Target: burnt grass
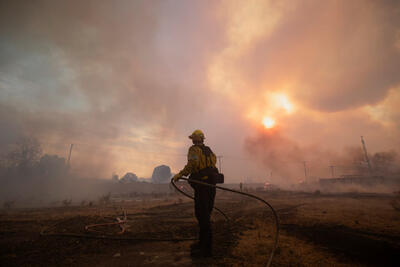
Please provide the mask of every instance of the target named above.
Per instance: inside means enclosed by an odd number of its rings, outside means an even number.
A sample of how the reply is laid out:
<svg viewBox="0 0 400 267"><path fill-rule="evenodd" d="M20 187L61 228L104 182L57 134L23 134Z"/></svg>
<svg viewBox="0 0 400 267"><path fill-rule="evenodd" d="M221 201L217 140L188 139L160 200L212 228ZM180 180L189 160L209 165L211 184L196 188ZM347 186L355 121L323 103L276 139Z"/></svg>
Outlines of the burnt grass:
<svg viewBox="0 0 400 267"><path fill-rule="evenodd" d="M271 213L257 202L237 197L225 197L217 200L215 204L229 216L229 222L215 210L213 216L213 258L209 259L190 258L190 246L194 241L165 242L141 240L148 238L196 238L198 233L192 202L182 202L166 203L162 201L151 207L142 207L138 204L124 204L130 226L124 234L118 236L119 226L109 226L97 227L95 232L85 232L85 226L90 224L115 222L116 216L122 217L121 209L117 213L115 207L106 206L86 207L67 207L4 211L0 213L0 266L173 266L257 266L253 258L241 258L235 250L248 232L257 231L261 220L272 229ZM326 196L278 195L263 194L263 198L270 200L280 216L281 238L278 251L273 263L277 266L320 266L321 263L296 252L297 240L305 243L313 248L310 254L333 256L322 265L369 266L400 266L400 219L399 212L389 206L392 199L372 197L360 201L369 203L364 210L358 206L358 198L332 196L327 200ZM75 237L44 235L39 234L45 229L45 234L75 234L129 238L130 240L91 239L83 237ZM380 221L370 221L364 224L362 214L372 211L379 213L367 215ZM346 207L352 216L344 215L346 210L337 207ZM374 209L367 206L372 203L378 203ZM269 255L265 254L255 256L263 256L262 262ZM294 257L290 262L286 257ZM244 242L253 242L250 238ZM269 237L272 241L273 231ZM359 210L361 215L356 215Z"/></svg>
<svg viewBox="0 0 400 267"><path fill-rule="evenodd" d="M342 225L325 225L317 224L312 226L308 226L291 224L283 224L280 228L290 235L303 239L325 249L337 254L342 258L345 258L356 263L361 263L367 266L400 266L400 236L386 235L356 230Z"/></svg>
<svg viewBox="0 0 400 267"><path fill-rule="evenodd" d="M163 238L161 239L197 238L198 229L197 224L193 217L193 203L185 203L184 204L156 206L143 212L132 213L127 215L128 219L132 221L128 231L122 235L117 234L120 230L118 225L96 227L96 232L88 232L84 230L86 225L93 224L115 222L115 216L81 215L52 220L46 219L50 215L45 212L35 220L20 220L13 216L3 214L0 224L0 266L38 266L42 265L59 266L79 265L84 266L100 265L108 266L113 258L114 252L124 251L128 247L135 249L139 254L129 258L122 266L157 266L157 262L150 265L148 256L139 255L142 253L146 254L149 250L153 252L160 250L170 251L176 249L179 243L186 243L191 244L196 241L171 242L147 241L142 239ZM222 218L217 218L213 225L214 243L219 245L214 247L214 256L211 260L215 262L229 254L232 247L235 243L235 237L232 233L231 225ZM100 236L126 238L130 240L115 240L86 238L85 236L99 237ZM204 265L204 260L194 258L192 264ZM171 261L179 263L181 256L175 256L171 253ZM85 235L80 237L68 236L70 234ZM40 235L42 230L45 235ZM170 261L165 264L170 265Z"/></svg>

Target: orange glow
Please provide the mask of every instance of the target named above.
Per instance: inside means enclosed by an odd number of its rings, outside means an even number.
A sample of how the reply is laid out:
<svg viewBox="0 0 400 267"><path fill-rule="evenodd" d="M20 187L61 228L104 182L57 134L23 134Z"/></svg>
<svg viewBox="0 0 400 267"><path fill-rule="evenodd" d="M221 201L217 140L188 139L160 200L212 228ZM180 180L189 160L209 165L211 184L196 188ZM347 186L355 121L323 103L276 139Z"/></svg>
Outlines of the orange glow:
<svg viewBox="0 0 400 267"><path fill-rule="evenodd" d="M273 118L268 117L264 117L262 122L265 128L273 128L275 125L275 120L271 119Z"/></svg>

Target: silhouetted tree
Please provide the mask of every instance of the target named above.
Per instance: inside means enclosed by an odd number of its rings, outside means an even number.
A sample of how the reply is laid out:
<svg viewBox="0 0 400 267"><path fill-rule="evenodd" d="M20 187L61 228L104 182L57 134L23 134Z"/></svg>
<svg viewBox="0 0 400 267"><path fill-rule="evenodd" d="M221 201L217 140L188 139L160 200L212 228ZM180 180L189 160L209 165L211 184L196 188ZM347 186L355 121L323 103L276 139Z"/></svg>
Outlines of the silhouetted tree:
<svg viewBox="0 0 400 267"><path fill-rule="evenodd" d="M172 176L170 167L165 165L161 165L154 168L152 176L152 182L155 183L168 183L171 177Z"/></svg>
<svg viewBox="0 0 400 267"><path fill-rule="evenodd" d="M138 181L138 178L136 174L129 172L125 174L119 181L119 182L124 183L129 183Z"/></svg>
<svg viewBox="0 0 400 267"><path fill-rule="evenodd" d="M5 161L8 168L24 174L32 173L34 167L38 164L42 151L40 144L35 138L29 137L25 137L19 141L12 147L10 152L6 156Z"/></svg>

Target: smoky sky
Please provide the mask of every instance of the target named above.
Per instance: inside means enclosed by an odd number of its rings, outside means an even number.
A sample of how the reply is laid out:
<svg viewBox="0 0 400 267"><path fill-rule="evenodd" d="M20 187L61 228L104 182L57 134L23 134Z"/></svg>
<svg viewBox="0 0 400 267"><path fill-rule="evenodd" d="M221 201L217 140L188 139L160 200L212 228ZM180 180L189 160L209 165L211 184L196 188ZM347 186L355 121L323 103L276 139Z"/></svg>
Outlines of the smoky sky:
<svg viewBox="0 0 400 267"><path fill-rule="evenodd" d="M0 144L4 146L22 135L32 135L38 138L47 152L65 155L70 143L76 143L75 167L107 178L112 171L122 172L131 171L141 176L149 175L155 165L168 164L175 172L184 166L187 147L191 144L187 136L198 127L206 132L206 141L218 155L223 155L223 169L232 180L263 177L266 171L278 167L262 161L248 145L251 139L258 140L260 122L245 116L253 108L260 117L272 113L279 124L271 141L281 158L291 157L293 147L299 147L299 155L310 154L302 150L312 147L321 147L321 153L353 144L358 145L360 134L365 135L372 150L399 149L399 109L392 99L398 99L400 76L400 8L397 1L285 1L278 3L270 1L2 1L0 5L0 124L2 129ZM281 92L288 95L296 109L291 115L285 115L279 110L271 112L270 100L264 98L265 92Z"/></svg>
<svg viewBox="0 0 400 267"><path fill-rule="evenodd" d="M382 100L387 94L389 89L399 84L400 55L399 48L396 44L399 38L400 12L399 5L394 2L382 1L352 1L348 2L338 1L303 1L294 8L290 9L270 37L258 41L245 59L244 70L250 70L246 74L251 82L259 83L263 80L271 83L276 80L296 80L298 87L294 96L313 108L325 111L338 111L368 104L374 104Z"/></svg>

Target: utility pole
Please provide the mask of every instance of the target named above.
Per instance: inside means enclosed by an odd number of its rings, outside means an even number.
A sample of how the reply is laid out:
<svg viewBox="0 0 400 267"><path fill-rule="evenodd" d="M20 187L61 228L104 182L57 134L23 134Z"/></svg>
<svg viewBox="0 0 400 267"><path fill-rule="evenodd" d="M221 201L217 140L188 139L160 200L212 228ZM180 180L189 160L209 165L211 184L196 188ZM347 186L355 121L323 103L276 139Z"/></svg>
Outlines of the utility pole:
<svg viewBox="0 0 400 267"><path fill-rule="evenodd" d="M333 179L334 177L334 167L336 167L332 165L330 166L329 166L331 170L331 173Z"/></svg>
<svg viewBox="0 0 400 267"><path fill-rule="evenodd" d="M70 164L70 160L72 152L73 146L73 144L71 144L70 147L69 154L67 162L67 167L69 170Z"/></svg>
<svg viewBox="0 0 400 267"><path fill-rule="evenodd" d="M304 170L305 176L305 183L307 180L307 172L306 161L303 161Z"/></svg>
<svg viewBox="0 0 400 267"><path fill-rule="evenodd" d="M220 165L222 165L221 161L223 160L220 160L224 157L221 155L222 156L217 156L217 157L219 164L219 172L222 173L222 166Z"/></svg>
<svg viewBox="0 0 400 267"><path fill-rule="evenodd" d="M361 140L364 153L366 162L367 162L368 168L371 175L372 171L372 170L370 162L367 151L366 146L364 141L363 136L361 136Z"/></svg>

